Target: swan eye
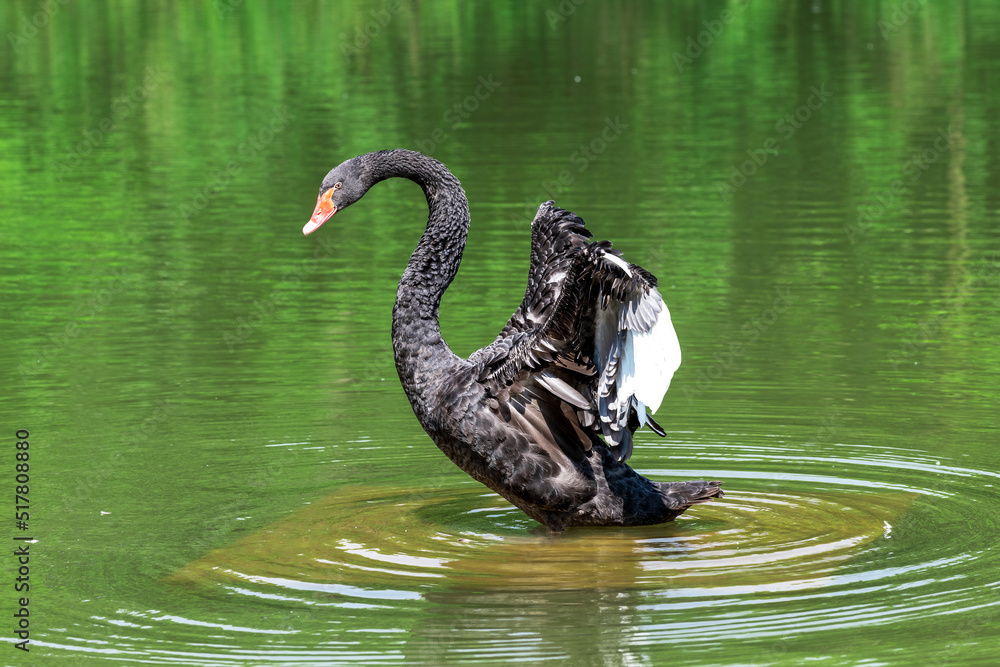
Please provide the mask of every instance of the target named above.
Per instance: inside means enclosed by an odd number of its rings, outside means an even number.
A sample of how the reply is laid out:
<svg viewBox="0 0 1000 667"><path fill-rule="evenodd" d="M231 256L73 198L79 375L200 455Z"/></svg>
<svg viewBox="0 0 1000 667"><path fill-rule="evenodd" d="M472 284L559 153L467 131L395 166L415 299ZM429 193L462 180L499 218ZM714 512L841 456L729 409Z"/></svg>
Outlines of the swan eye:
<svg viewBox="0 0 1000 667"><path fill-rule="evenodd" d="M333 189L339 189L342 187L342 183L340 182L338 182L334 184Z"/></svg>

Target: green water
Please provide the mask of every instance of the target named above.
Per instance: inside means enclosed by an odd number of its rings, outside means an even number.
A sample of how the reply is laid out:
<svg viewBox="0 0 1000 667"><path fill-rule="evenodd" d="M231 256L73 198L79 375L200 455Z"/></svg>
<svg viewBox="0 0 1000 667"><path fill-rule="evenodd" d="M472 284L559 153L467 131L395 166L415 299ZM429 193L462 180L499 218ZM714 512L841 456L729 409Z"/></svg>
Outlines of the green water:
<svg viewBox="0 0 1000 667"><path fill-rule="evenodd" d="M998 529L1000 337L1000 8L993 3L625 3L295 2L77 2L13 1L0 8L0 318L0 439L9 551L31 536L30 654L15 649L15 557L0 567L0 664L354 664L779 665L994 664L1000 646ZM324 173L347 157L392 146L423 150L451 166L469 194L473 221L462 270L442 303L443 331L463 356L492 340L524 293L532 210L551 197L660 278L685 359L657 416L668 438L640 434L632 465L654 479L720 478L728 495L659 528L576 530L555 538L455 468L421 431L395 378L388 329L396 282L427 217L419 187L390 180L308 239L301 235ZM14 523L15 430L30 430L30 521L26 532Z"/></svg>

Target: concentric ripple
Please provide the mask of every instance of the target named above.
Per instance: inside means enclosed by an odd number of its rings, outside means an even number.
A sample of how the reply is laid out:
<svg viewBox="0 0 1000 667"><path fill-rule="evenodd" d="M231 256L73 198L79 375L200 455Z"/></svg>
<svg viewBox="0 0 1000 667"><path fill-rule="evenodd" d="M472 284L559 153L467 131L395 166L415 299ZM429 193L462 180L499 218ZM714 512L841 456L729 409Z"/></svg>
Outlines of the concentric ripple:
<svg viewBox="0 0 1000 667"><path fill-rule="evenodd" d="M164 581L172 589L201 596L223 612L201 619L180 618L163 610L123 609L99 621L115 628L117 649L149 646L149 635L160 633L162 655L183 654L187 664L233 664L246 648L248 637L260 646L260 662L306 663L319 660L371 663L429 659L460 647L469 661L569 657L585 648L556 639L558 624L590 623L613 636L589 648L599 654L607 640L622 648L741 640L762 653L747 662L769 660L796 639L810 635L810 646L838 645L858 627L926 627L929 632L960 633L996 617L1000 576L994 541L997 519L975 511L1000 475L900 449L861 447L772 445L758 448L700 444L671 446L665 465L676 462L687 469L641 469L653 479L717 478L725 481L726 497L695 508L671 524L637 528L576 529L554 536L495 495L456 475L452 487L404 490L364 485L346 486L278 522L182 567ZM251 624L243 613L227 619L224 609L269 609ZM692 461L712 459L721 468L708 471L691 467ZM352 630L339 630L346 617Z"/></svg>

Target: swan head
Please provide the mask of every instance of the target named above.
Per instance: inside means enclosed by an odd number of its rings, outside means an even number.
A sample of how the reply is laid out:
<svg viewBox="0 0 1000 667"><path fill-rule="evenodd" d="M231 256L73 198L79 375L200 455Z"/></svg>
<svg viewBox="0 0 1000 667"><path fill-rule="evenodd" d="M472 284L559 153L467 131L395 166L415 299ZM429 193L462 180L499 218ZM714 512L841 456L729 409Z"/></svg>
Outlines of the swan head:
<svg viewBox="0 0 1000 667"><path fill-rule="evenodd" d="M316 206L312 216L303 229L304 235L309 235L331 218L335 213L360 199L371 185L365 180L368 172L358 158L354 158L339 165L328 173L321 186Z"/></svg>

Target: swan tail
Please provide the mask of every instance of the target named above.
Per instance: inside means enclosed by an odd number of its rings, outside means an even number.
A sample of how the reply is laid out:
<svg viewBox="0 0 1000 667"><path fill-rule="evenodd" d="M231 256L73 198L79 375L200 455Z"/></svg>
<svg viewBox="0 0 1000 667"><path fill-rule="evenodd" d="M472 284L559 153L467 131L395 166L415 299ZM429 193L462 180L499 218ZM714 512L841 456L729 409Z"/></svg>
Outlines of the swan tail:
<svg viewBox="0 0 1000 667"><path fill-rule="evenodd" d="M660 491L665 503L669 508L683 511L692 505L706 502L724 496L720 481L684 481L686 482L659 483Z"/></svg>
<svg viewBox="0 0 1000 667"><path fill-rule="evenodd" d="M666 437L666 432L653 418L651 414L645 414L645 422L650 428L656 434L661 437Z"/></svg>

